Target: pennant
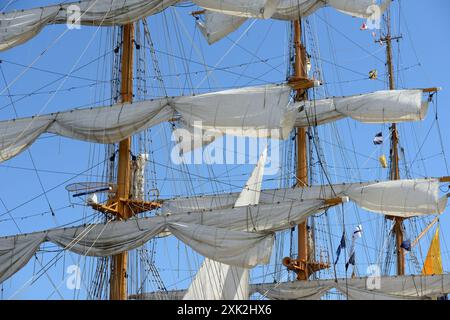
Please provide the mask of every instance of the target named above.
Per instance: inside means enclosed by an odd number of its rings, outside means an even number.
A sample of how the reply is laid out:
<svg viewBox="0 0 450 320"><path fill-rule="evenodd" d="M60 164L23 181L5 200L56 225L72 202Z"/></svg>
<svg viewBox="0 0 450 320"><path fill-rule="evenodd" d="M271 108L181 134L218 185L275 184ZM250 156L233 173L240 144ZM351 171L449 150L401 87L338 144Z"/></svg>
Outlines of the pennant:
<svg viewBox="0 0 450 320"><path fill-rule="evenodd" d="M350 264L354 266L355 266L356 262L355 264L356 257L355 259L355 244L357 239L362 237L362 225L358 225L352 235L352 241L350 253L350 256L346 264L346 271L347 271Z"/></svg>
<svg viewBox="0 0 450 320"><path fill-rule="evenodd" d="M346 264L345 268L346 270L347 271L350 264L352 264L354 267L355 263L355 252L353 252L350 257L347 263Z"/></svg>

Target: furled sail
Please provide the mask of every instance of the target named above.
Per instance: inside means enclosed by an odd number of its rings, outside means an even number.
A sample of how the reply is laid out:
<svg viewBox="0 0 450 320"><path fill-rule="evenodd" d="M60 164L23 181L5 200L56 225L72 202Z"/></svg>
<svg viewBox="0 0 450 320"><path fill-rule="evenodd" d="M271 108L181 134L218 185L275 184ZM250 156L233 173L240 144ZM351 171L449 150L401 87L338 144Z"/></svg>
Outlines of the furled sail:
<svg viewBox="0 0 450 320"><path fill-rule="evenodd" d="M244 300L249 298L249 269L228 265L206 258L205 259L188 289L186 294L183 299L186 300ZM265 148L258 161L251 175L235 203L235 207L240 207L258 204L264 172L264 168L267 156L267 148Z"/></svg>
<svg viewBox="0 0 450 320"><path fill-rule="evenodd" d="M414 180L398 180L381 182L364 186L350 190L348 196L362 208L369 211L380 213L391 216L408 217L413 217L422 215L442 213L445 209L447 202L447 196L439 198L439 179L416 179Z"/></svg>
<svg viewBox="0 0 450 320"><path fill-rule="evenodd" d="M95 26L107 26L127 24L160 12L178 2L180 0L84 0L74 2L64 3L25 10L21 10L0 14L0 51L8 49L21 44L36 36L47 24L79 24Z"/></svg>
<svg viewBox="0 0 450 320"><path fill-rule="evenodd" d="M438 179L416 179L414 180L402 180L379 182L372 182L326 185L301 188L271 189L262 191L260 197L260 205L268 205L283 201L324 199L347 196L360 207L366 210L391 216L409 217L432 214L439 214L444 212L447 202L447 196L440 197L439 192L440 183ZM197 196L193 197L170 199L163 202L163 211L177 212L196 211L201 212L210 208L219 209L226 209L232 206L238 195L236 192L228 194Z"/></svg>
<svg viewBox="0 0 450 320"><path fill-rule="evenodd" d="M8 49L23 43L37 35L48 24L78 24L100 26L123 25L156 14L181 1L177 0L83 0L75 2L64 3L25 10L21 10L0 14L0 51ZM273 18L285 20L291 20L308 15L327 4L344 13L354 16L367 18L374 13L373 0L329 0L325 2L321 0L301 0L294 3L290 0L255 0L251 1L241 0L193 0L193 2L211 12L213 16L206 20L205 35L214 34L217 42L219 33L222 37L233 31L248 18ZM226 19L227 14L244 20L239 24L231 19ZM389 1L386 1L379 11L382 12ZM221 26L218 21L222 22Z"/></svg>
<svg viewBox="0 0 450 320"><path fill-rule="evenodd" d="M281 300L319 299L326 292L334 288L338 290L350 300L395 300L418 299L429 299L435 297L444 295L450 292L450 274L429 276L423 275L414 275L390 277L386 276L378 278L379 287L373 284L374 279L370 277L327 280L300 281L270 284L264 284L252 285L252 290L257 292L270 299Z"/></svg>
<svg viewBox="0 0 450 320"><path fill-rule="evenodd" d="M396 122L420 120L424 118L427 109L422 101L421 90L382 91L353 97L318 100L314 102L292 104L290 98L291 88L286 84L240 88L191 96L155 99L129 104L119 104L107 107L98 107L86 109L77 109L45 115L0 122L0 162L10 159L28 147L43 133L52 133L79 140L100 143L111 143L116 142L162 122L176 119L190 132L199 131L201 137L205 131L211 136L231 135L286 139L294 126L307 126L309 122L321 124L348 116L363 122ZM192 140L186 139L181 146L186 150L192 150Z"/></svg>
<svg viewBox="0 0 450 320"><path fill-rule="evenodd" d="M450 274L444 274L442 275L418 275L396 276L392 277L388 276L383 276L376 280L381 286L374 286L374 278L369 277L340 279L336 280L332 279L270 283L254 284L250 285L250 294L257 293L271 300L318 300L326 293L331 290L336 289L343 294L350 300L421 300L430 299L448 294L450 291ZM163 297L169 297L176 300L181 298L186 291L184 290L176 290L178 291L160 292L152 292L144 293L131 297L132 299L157 300Z"/></svg>
<svg viewBox="0 0 450 320"><path fill-rule="evenodd" d="M416 121L423 120L426 116L428 109L428 102L423 100L423 90L390 90L388 91L378 91L373 93L344 97L340 97L311 101L297 102L295 105L299 111L296 118L295 127L306 127L316 125L324 124L348 117L364 123L387 123L392 122L397 123L409 121Z"/></svg>
<svg viewBox="0 0 450 320"><path fill-rule="evenodd" d="M0 283L24 266L38 249L40 244L47 241L58 245L67 250L80 254L90 256L110 256L139 247L150 239L159 235L171 234L205 257L233 266L251 268L258 264L268 263L272 248L274 232L288 229L304 220L313 213L319 212L328 206L324 200L312 200L308 201L287 201L269 205L246 206L220 210L210 210L206 212L197 212L150 217L61 229L57 229L25 235L20 235L0 238Z"/></svg>
<svg viewBox="0 0 450 320"><path fill-rule="evenodd" d="M198 26L207 40L209 44L213 44L227 35L236 30L245 22L247 18L255 18L264 19L271 18L281 20L294 20L311 15L317 10L327 5L343 13L360 18L375 18L380 17L390 3L390 0L384 1L381 6L376 6L375 0L362 0L358 1L350 0L299 0L295 1L289 0L282 0L270 1L266 0L256 1L228 0L224 1L204 0L196 0L195 3L207 10L204 12L205 20L197 22Z"/></svg>
<svg viewBox="0 0 450 320"><path fill-rule="evenodd" d="M180 121L184 126L194 129L200 127L208 131L248 136L263 137L286 138L293 127L295 110L290 107L290 87L286 85L269 85L228 90L192 96L156 99L128 104L119 104L107 107L73 110L45 115L0 122L0 161L4 161L13 157L28 147L43 133L52 133L71 138L86 141L100 143L108 143L119 142L123 139L162 122L171 120L181 115Z"/></svg>

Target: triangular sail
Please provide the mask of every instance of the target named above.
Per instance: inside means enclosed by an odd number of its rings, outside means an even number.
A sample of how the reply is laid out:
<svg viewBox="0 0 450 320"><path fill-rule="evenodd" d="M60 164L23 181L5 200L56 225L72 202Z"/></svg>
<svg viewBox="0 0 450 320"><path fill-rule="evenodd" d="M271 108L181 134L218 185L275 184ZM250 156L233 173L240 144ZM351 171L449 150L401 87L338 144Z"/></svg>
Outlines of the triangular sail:
<svg viewBox="0 0 450 320"><path fill-rule="evenodd" d="M187 291L183 299L188 300L244 300L249 298L249 270L242 267L230 266L207 258L206 257L199 270ZM260 158L251 175L235 203L235 207L240 207L259 204L259 200L264 172L264 168L267 156L267 147L260 157Z"/></svg>
<svg viewBox="0 0 450 320"><path fill-rule="evenodd" d="M439 231L439 227L435 230L435 234L431 242L430 247L423 266L422 274L427 275L439 275L443 273L442 260L440 246Z"/></svg>

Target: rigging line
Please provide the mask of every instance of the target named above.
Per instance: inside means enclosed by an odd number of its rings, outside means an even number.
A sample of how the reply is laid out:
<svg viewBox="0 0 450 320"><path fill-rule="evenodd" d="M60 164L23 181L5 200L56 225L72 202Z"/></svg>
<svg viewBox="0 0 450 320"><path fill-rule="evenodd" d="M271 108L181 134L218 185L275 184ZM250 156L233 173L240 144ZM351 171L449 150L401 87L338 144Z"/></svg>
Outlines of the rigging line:
<svg viewBox="0 0 450 320"><path fill-rule="evenodd" d="M421 153L422 149L424 146L430 135L431 131L437 122L436 118L431 125L419 149L413 159L409 165L409 170L411 170L413 165L417 159L417 158ZM447 169L448 171L448 168Z"/></svg>
<svg viewBox="0 0 450 320"><path fill-rule="evenodd" d="M55 90L47 90L49 91L32 92L11 94L10 96L13 97L27 97L41 95L51 94L55 93ZM88 88L97 87L101 85L101 83L97 82L93 82L93 83L85 85L79 86L75 86L67 88L61 89L60 88L59 93L64 92L70 92L75 90ZM4 97L9 95L0 95L0 96ZM104 83L108 83L110 82L106 82Z"/></svg>
<svg viewBox="0 0 450 320"><path fill-rule="evenodd" d="M24 216L20 216L15 218L11 217L11 218L0 219L0 223L16 219L19 220L25 220L29 218L37 217L38 216L42 216L46 214L51 213L50 211L44 211L46 212L34 213L36 214L31 214ZM52 211L59 211L72 207L73 209L74 205L70 204L72 205L69 205L57 208ZM4 206L6 209L7 210L6 206L4 204ZM1 199L0 197L0 201L3 202Z"/></svg>
<svg viewBox="0 0 450 320"><path fill-rule="evenodd" d="M334 65L332 66L338 67L347 71L357 74L361 76L366 76L364 77L368 78L367 75L358 71L356 71L347 67L339 65L333 62L327 60L323 58L319 58L317 57L316 59L326 63L329 64ZM376 81L384 83L384 81L378 78L371 81Z"/></svg>
<svg viewBox="0 0 450 320"><path fill-rule="evenodd" d="M13 2L17 2L17 0L9 0L9 1L0 11L0 12L4 12L7 7L9 7Z"/></svg>
<svg viewBox="0 0 450 320"><path fill-rule="evenodd" d="M52 43L43 50L18 76L1 91L0 90L0 94L2 94L23 76L32 66L44 56L46 52L58 42L70 29L66 27L65 31L60 34L56 39L52 41ZM85 12L78 18L79 22L83 16L96 4L98 0L94 0L91 6L87 8ZM99 28L106 17L108 13L108 11L103 18L102 21L99 26Z"/></svg>
<svg viewBox="0 0 450 320"><path fill-rule="evenodd" d="M11 220L13 221L19 232L19 233L23 233L22 232L19 226L14 218L10 213L9 215ZM5 209L5 210L9 210L8 209L2 198L0 198L0 201Z"/></svg>
<svg viewBox="0 0 450 320"><path fill-rule="evenodd" d="M442 133L440 127L439 119L438 114L438 93L436 94L435 111L435 119L437 127L440 143L441 148L445 166L446 168L447 175L450 175L449 170L447 159L443 142Z"/></svg>
<svg viewBox="0 0 450 320"><path fill-rule="evenodd" d="M35 162L30 149L27 149L28 154L32 164L34 171L36 175L42 191L44 192L44 196L48 206L53 216L55 215L49 199L46 192L39 173L36 168ZM18 117L17 109L16 108L11 96L10 95L10 90L8 87L7 92L16 117ZM7 85L7 81L1 63L0 64L0 69L5 85Z"/></svg>
<svg viewBox="0 0 450 320"><path fill-rule="evenodd" d="M88 81L97 82L100 80L96 79L95 79L78 76L68 73L63 73L46 69L36 67L32 67L29 69L39 71L45 73L47 73L64 77L74 78L75 79ZM2 59L0 59L0 63L6 63L17 66L25 68L27 67L26 65L8 60ZM111 54L114 51L112 50L109 52L98 58L103 58L107 55ZM105 81L103 82L107 82L109 81Z"/></svg>
<svg viewBox="0 0 450 320"><path fill-rule="evenodd" d="M344 33L339 30L332 25L327 21L319 15L317 15L320 20L321 20L328 26L353 44L369 55L371 56L383 64L385 64L385 61L380 58L376 56L371 52L366 49L362 46L353 40Z"/></svg>
<svg viewBox="0 0 450 320"><path fill-rule="evenodd" d="M232 45L224 54L214 66L214 68L221 64L221 63L228 55L237 45L240 41L247 33L253 26L256 22L256 20L253 20L250 24L239 37ZM213 71L209 71L205 77L201 80L197 86L198 87L205 82L206 79L210 76Z"/></svg>
<svg viewBox="0 0 450 320"><path fill-rule="evenodd" d="M206 73L211 72L212 72L216 69L220 71L225 71L225 72L230 74L239 76L240 74L239 73L230 71L224 68L218 68L214 66L213 66L190 59L162 51L155 49L155 52L163 54L168 56L171 57L186 61L203 66L207 69ZM260 80L247 75L241 75L243 76L250 79L255 80ZM145 46L143 46L148 49L150 48ZM268 83L267 81L264 82Z"/></svg>
<svg viewBox="0 0 450 320"><path fill-rule="evenodd" d="M256 57L258 60L262 60L258 57L258 54L266 40L269 35L274 23L272 19L269 27L260 43L257 48L253 54L253 58L251 62L253 63L255 60ZM237 79L235 79L234 84L235 86L237 84L241 77L248 69L249 63L242 71L240 77L239 75ZM276 69L269 65L271 67L275 70L278 70L277 65ZM283 63L280 65L284 65L284 61Z"/></svg>
<svg viewBox="0 0 450 320"><path fill-rule="evenodd" d="M97 167L109 160L110 159L106 159L104 160L74 176L46 190L47 193L54 190L72 180ZM11 212L16 210L21 207L39 198L44 194L42 193L41 193L37 195L11 209L6 212L0 214L0 218L1 217Z"/></svg>
<svg viewBox="0 0 450 320"><path fill-rule="evenodd" d="M183 37L180 33L180 29L185 34L187 39L189 39L190 43L190 47L189 58L190 60L192 57L194 48L196 48L196 43L195 45L194 39L198 31L198 28L194 28L194 35L190 36L186 28L184 21L180 17L177 10L170 10L171 14L176 17L173 20L176 30L175 35L177 39L179 49L185 56L185 48L182 41ZM185 86L187 82L190 84L191 88L195 86L193 83L192 78L189 74L185 79ZM189 65L185 60L184 62L184 67L186 71L190 71ZM181 25L182 28L178 27ZM208 80L208 85L210 84Z"/></svg>
<svg viewBox="0 0 450 320"><path fill-rule="evenodd" d="M105 13L101 23L100 24L96 29L87 44L83 50L81 54L72 67L69 73L70 75L74 70L75 68L78 64L90 46L94 39L100 29L101 25L106 17L108 13ZM67 81L68 77L67 75L62 82L60 84L55 92L47 101L37 114L39 115L45 110L56 95L58 91L64 84ZM9 146L9 147L13 145L17 142L17 140L21 138L25 132L25 131L29 129L35 120L37 118L32 118L32 119L28 125L23 130ZM98 0L95 0L91 7L89 7L86 11L90 9ZM9 90L9 85L5 88ZM0 93L1 95L4 91L0 92Z"/></svg>
<svg viewBox="0 0 450 320"><path fill-rule="evenodd" d="M64 78L63 76L61 77L56 79L50 82L37 89L30 94L31 95L35 93L39 93L42 89L46 88ZM77 72L81 70L95 62L103 58L104 57L98 57L81 66L73 70L72 74ZM26 98L25 96L14 101L16 103ZM7 104L7 105L0 107L0 110L2 110L10 105L11 104Z"/></svg>
<svg viewBox="0 0 450 320"><path fill-rule="evenodd" d="M72 247L78 243L86 234L96 226L94 225L90 225L75 238L61 251L56 254L49 262L44 265L40 262L36 254L35 257L39 264L40 264L41 268L38 272L38 276L33 275L30 279L26 281L24 285L15 292L9 299L10 299L25 289L25 286L29 286L34 284L38 280L45 274L49 279L55 289L63 300L64 300L57 287L53 283L52 279L48 275L47 271L53 264L53 260L55 265L61 257L63 252L67 249L72 242L74 242ZM103 232L110 220L108 220L104 227L99 235L100 236ZM93 244L88 251L89 251L98 239L98 236ZM75 242L73 241L78 240ZM84 231L84 236L83 234Z"/></svg>

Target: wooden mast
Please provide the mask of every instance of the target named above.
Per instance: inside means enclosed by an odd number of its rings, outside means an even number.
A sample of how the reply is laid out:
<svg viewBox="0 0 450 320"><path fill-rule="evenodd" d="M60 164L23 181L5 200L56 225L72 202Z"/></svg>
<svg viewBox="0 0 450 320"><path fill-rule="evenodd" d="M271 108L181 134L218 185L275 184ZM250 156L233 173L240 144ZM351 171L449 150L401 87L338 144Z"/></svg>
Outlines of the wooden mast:
<svg viewBox="0 0 450 320"><path fill-rule="evenodd" d="M314 80L308 79L307 68L307 61L306 50L302 42L302 31L301 20L297 20L293 22L294 36L294 42L295 56L293 77L288 82L296 92L295 101L303 101L307 99L307 89L314 86ZM297 276L297 280L307 280L311 274L325 268L329 268L329 264L311 261L315 257L309 257L310 253L308 249L308 234L307 225L306 221L298 225L298 258L294 259L287 257L283 259L283 264L290 270L296 272ZM296 134L297 152L296 187L305 188L308 184L308 171L307 148L307 133L305 128L296 128Z"/></svg>
<svg viewBox="0 0 450 320"><path fill-rule="evenodd" d="M130 176L131 166L130 162L131 144L131 136L121 141L119 145L119 159L117 175L117 192L118 202L116 219L125 220L131 217L132 213L129 206L125 202L119 200L129 200L130 196ZM134 30L134 24L123 25L122 34L121 84L121 97L123 103L132 102L133 76L133 52ZM123 252L112 257L111 265L110 296L111 300L127 300L127 264L128 252Z"/></svg>
<svg viewBox="0 0 450 320"><path fill-rule="evenodd" d="M391 165L390 170L390 180L400 180L398 145L399 140L398 137L398 132L396 123L391 124L391 138L390 161ZM396 240L397 268L397 275L404 275L405 271L405 258L401 246L403 242L403 218L395 217L387 217L395 221L394 229ZM384 40L386 43L387 65L388 69L389 85L390 90L395 90L394 67L392 49L391 22L390 10L388 7L386 14L387 35Z"/></svg>
<svg viewBox="0 0 450 320"><path fill-rule="evenodd" d="M306 132L305 128L297 128L296 136L297 146L297 166L296 170L297 186L302 188L308 186L308 170L307 153ZM307 79L306 62L306 52L305 48L302 44L302 28L300 19L293 22L294 26L294 42L295 52L294 75L297 78ZM308 248L308 236L306 221L298 225L298 259L307 262L309 261ZM298 101L306 100L307 90L301 89L296 91L296 95L295 100ZM303 273L298 273L298 280L307 280L309 276L309 271L306 267Z"/></svg>

